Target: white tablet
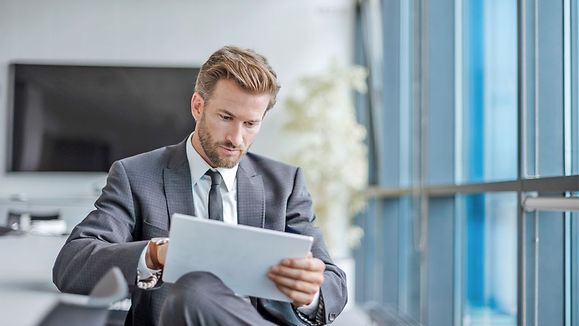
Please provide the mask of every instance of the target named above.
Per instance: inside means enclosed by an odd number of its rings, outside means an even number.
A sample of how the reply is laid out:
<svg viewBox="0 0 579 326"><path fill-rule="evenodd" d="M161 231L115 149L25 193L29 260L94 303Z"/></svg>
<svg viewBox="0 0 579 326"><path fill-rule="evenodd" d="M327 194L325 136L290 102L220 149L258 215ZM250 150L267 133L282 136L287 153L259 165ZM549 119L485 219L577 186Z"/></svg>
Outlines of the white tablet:
<svg viewBox="0 0 579 326"><path fill-rule="evenodd" d="M279 263L283 258L306 257L312 247L313 237L258 228L242 225L236 225L179 214L173 214L170 232L170 242L163 274L162 281L174 283L181 276L192 271L207 271L216 275L237 294L289 302L289 298L276 288L274 284L266 275L271 267Z"/></svg>

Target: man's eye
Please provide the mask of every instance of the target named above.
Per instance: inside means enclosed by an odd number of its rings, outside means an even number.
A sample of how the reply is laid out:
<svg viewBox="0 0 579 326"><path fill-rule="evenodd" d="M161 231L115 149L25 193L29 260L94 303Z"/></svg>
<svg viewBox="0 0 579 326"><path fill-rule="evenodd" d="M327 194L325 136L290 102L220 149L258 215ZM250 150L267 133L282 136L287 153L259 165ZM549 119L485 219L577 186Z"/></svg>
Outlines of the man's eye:
<svg viewBox="0 0 579 326"><path fill-rule="evenodd" d="M245 124L247 127L252 128L258 125L258 123L256 122L245 122Z"/></svg>
<svg viewBox="0 0 579 326"><path fill-rule="evenodd" d="M231 120L231 117L229 116L224 115L220 115L220 118L225 121Z"/></svg>

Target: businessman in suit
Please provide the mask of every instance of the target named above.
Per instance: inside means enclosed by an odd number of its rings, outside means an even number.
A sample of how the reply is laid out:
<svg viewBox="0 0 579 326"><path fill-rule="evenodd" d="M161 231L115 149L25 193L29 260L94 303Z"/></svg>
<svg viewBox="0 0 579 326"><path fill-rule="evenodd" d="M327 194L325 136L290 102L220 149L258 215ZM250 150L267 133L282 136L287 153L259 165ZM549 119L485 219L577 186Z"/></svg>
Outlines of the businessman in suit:
<svg viewBox="0 0 579 326"><path fill-rule="evenodd" d="M115 162L111 167L106 184L92 212L75 228L59 254L53 269L53 281L61 291L86 294L109 268L119 265L131 288L132 305L125 325L318 325L332 322L345 306L347 299L345 275L332 261L326 249L320 232L314 224L312 202L300 169L248 152L267 112L274 105L279 88L276 75L264 57L252 51L235 47L225 47L213 53L200 70L191 101L191 110L196 123L195 131L183 142ZM170 242L167 238L172 213L180 213L262 228L297 233L314 237L311 254L306 257L289 257L270 269L268 276L293 302L286 303L258 298L244 298L236 295L214 275L206 272L190 272L173 284L163 283L162 274L166 253Z"/></svg>

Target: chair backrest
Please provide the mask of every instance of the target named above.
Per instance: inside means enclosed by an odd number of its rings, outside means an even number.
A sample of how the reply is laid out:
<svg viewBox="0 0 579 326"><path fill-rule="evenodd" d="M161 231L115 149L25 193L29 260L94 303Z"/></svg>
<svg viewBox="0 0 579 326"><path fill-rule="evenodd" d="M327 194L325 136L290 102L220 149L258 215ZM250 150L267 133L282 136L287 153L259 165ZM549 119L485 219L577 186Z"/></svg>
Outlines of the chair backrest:
<svg viewBox="0 0 579 326"><path fill-rule="evenodd" d="M105 325L109 311L108 309L112 303L126 298L128 294L128 287L125 279L121 271L118 267L113 267L98 282L88 296L82 296L66 294L62 295L60 300L55 306L43 319L38 326L82 325L85 326L101 326Z"/></svg>
<svg viewBox="0 0 579 326"><path fill-rule="evenodd" d="M88 305L96 307L105 306L108 308L111 304L127 297L128 293L128 285L121 271L118 267L113 267L101 278L90 293L89 298Z"/></svg>

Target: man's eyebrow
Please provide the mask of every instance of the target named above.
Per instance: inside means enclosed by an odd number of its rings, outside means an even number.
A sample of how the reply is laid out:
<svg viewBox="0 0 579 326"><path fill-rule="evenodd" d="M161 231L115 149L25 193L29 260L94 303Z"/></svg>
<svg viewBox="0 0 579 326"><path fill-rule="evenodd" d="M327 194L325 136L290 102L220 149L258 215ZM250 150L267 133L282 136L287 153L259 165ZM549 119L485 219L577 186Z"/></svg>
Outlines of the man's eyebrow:
<svg viewBox="0 0 579 326"><path fill-rule="evenodd" d="M218 112L222 114L224 114L234 117L236 116L231 112L230 112L225 109L218 109Z"/></svg>
<svg viewBox="0 0 579 326"><path fill-rule="evenodd" d="M229 111L225 109L218 109L218 111L219 113L227 115L232 117L233 118L237 118L236 115ZM249 120L245 122L258 123L262 121L262 119L257 119L253 120Z"/></svg>

